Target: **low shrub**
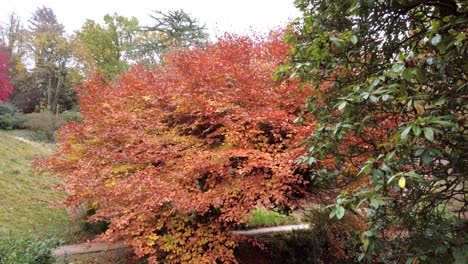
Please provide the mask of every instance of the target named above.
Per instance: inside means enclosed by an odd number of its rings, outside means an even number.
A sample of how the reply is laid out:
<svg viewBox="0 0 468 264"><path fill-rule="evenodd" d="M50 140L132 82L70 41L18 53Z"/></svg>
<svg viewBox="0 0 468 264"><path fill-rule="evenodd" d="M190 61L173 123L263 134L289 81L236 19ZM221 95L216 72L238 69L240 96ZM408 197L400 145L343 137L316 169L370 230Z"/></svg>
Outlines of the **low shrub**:
<svg viewBox="0 0 468 264"><path fill-rule="evenodd" d="M266 238L264 243L268 245L273 263L353 263L357 262L357 254L360 243L358 235L359 230L363 230L363 222L356 217L347 215L345 221L330 220L327 214L316 212L312 212L310 219L310 224L311 228L307 230L296 230L290 233L284 233Z"/></svg>
<svg viewBox="0 0 468 264"><path fill-rule="evenodd" d="M75 110L65 110L61 115L62 118L64 122L71 122L69 121L81 122L83 119L83 117L80 112L79 112Z"/></svg>
<svg viewBox="0 0 468 264"><path fill-rule="evenodd" d="M46 141L53 141L55 138L55 132L64 122L63 118L59 115L55 115L49 111L46 111L38 113L32 113L24 115L25 122L24 124L25 128L29 129L35 132L35 140Z"/></svg>
<svg viewBox="0 0 468 264"><path fill-rule="evenodd" d="M108 228L109 223L105 221L101 221L89 222L89 217L90 217L95 214L96 214L96 209L92 208L91 208L87 210L86 211L86 215L82 217L81 221L79 221L80 231L84 233L86 235L94 237L97 235L104 233Z"/></svg>
<svg viewBox="0 0 468 264"><path fill-rule="evenodd" d="M14 105L10 103L4 103L0 102L0 129L5 129L10 130L14 129L21 128L24 121L21 113L18 108Z"/></svg>
<svg viewBox="0 0 468 264"><path fill-rule="evenodd" d="M0 263L5 264L45 264L54 263L55 259L52 255L52 250L60 245L63 242L50 237L43 239L39 239L29 235L20 238L16 238L3 231L0 231Z"/></svg>

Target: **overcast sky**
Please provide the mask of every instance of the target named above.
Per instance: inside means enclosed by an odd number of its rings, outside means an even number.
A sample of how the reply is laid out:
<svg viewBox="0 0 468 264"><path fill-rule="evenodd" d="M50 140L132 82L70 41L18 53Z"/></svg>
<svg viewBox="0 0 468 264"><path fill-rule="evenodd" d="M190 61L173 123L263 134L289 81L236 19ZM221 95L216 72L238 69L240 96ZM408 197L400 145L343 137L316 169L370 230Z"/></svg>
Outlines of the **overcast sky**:
<svg viewBox="0 0 468 264"><path fill-rule="evenodd" d="M6 22L10 13L14 12L20 16L25 25L36 7L46 6L52 9L60 22L64 25L68 33L80 29L86 19L92 19L100 23L104 15L116 13L128 17L134 16L139 20L141 25L147 25L151 23L149 16L152 10L170 10L182 8L194 18L198 19L207 26L211 35L218 35L226 32L247 33L252 30L263 32L284 25L291 19L296 17L300 14L293 4L293 0L124 0L116 0L112 1L106 0L1 0L0 9L0 21Z"/></svg>

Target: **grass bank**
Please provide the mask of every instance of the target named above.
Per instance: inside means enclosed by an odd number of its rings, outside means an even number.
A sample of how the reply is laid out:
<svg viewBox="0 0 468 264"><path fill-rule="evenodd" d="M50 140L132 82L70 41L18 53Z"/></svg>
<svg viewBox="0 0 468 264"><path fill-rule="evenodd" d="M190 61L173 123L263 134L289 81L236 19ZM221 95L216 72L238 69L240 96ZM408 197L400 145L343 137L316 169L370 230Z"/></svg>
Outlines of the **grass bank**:
<svg viewBox="0 0 468 264"><path fill-rule="evenodd" d="M12 132L0 131L0 228L10 233L14 236L20 236L25 233L32 233L40 237L50 234L59 238L69 239L70 220L65 209L53 207L49 203L60 199L64 196L63 192L53 190L50 188L61 183L57 178L49 175L38 175L32 171L31 162L38 157L42 157L52 154L53 144L27 141L19 139L18 136L23 136L20 132L16 133Z"/></svg>

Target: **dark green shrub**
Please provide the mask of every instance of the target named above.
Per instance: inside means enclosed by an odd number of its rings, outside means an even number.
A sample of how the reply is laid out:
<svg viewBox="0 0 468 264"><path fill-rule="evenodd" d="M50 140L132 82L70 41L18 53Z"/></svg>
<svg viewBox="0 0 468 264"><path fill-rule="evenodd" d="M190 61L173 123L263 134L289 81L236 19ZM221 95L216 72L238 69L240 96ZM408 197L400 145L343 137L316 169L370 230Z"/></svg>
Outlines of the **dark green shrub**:
<svg viewBox="0 0 468 264"><path fill-rule="evenodd" d="M315 233L314 230L300 230L298 231L293 231L292 233L279 236L272 237L270 250L273 263L289 263L293 264L298 263L320 263L321 256L324 254L326 242L326 231L320 230L315 231L324 231L320 233Z"/></svg>
<svg viewBox="0 0 468 264"><path fill-rule="evenodd" d="M79 112L75 110L65 110L61 115L64 122L71 122L69 121L81 122L83 119L83 117L80 112Z"/></svg>
<svg viewBox="0 0 468 264"><path fill-rule="evenodd" d="M271 258L273 263L356 263L358 249L360 245L359 238L357 234L358 230L362 229L360 220L356 217L348 216L341 222L334 220L330 220L325 213L314 212L310 219L311 228L307 230L298 230L288 233L284 233L265 238L265 244L268 245Z"/></svg>
<svg viewBox="0 0 468 264"><path fill-rule="evenodd" d="M0 231L0 263L5 264L45 264L54 263L55 259L52 255L52 250L60 245L62 242L50 237L45 239L38 239L31 236L27 236L19 238L15 238L6 233L7 232Z"/></svg>
<svg viewBox="0 0 468 264"><path fill-rule="evenodd" d="M97 235L104 233L108 229L109 223L106 221L102 221L90 222L90 217L96 214L96 209L90 206L90 207L84 206L77 208L73 211L72 215L74 220L77 224L78 229L75 231L75 235L81 239L88 239L93 238Z"/></svg>
<svg viewBox="0 0 468 264"><path fill-rule="evenodd" d="M5 129L10 130L14 129L21 128L24 121L21 113L18 109L17 107L10 103L4 103L0 102L0 129Z"/></svg>

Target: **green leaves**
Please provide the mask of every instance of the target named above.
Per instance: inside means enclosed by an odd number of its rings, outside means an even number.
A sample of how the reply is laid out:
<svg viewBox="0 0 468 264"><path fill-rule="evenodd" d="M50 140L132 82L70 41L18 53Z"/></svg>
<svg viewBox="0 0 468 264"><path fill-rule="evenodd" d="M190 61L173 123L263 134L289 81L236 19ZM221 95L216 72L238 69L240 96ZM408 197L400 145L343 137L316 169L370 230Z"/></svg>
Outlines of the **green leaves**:
<svg viewBox="0 0 468 264"><path fill-rule="evenodd" d="M385 202L383 200L376 198L371 198L370 201L371 205L376 209L377 209L381 206L385 205Z"/></svg>
<svg viewBox="0 0 468 264"><path fill-rule="evenodd" d="M415 137L419 137L421 134L421 127L420 127L416 125L414 125L413 127L412 125L412 130L415 136Z"/></svg>
<svg viewBox="0 0 468 264"><path fill-rule="evenodd" d="M345 211L344 207L340 206L339 205L336 209L336 215L337 219L339 219L343 218L343 217L345 213Z"/></svg>
<svg viewBox="0 0 468 264"><path fill-rule="evenodd" d="M297 73L296 64L302 69L300 76L304 82L312 82L318 92L310 95L317 101L325 104L305 113L318 118L317 128L306 142L314 146L313 156L317 159L312 170L317 179L328 182L326 192L336 193L338 197L336 203L330 206L332 218L342 214L342 208L367 206L369 228L378 234L397 229L407 233L407 237L398 239L376 236L363 238L361 260L373 258L390 262L406 254L420 260L429 255L445 257L429 261L436 262L451 259L450 254L433 251L415 230L435 230L428 225L454 226L431 214L437 203L445 203L452 198L456 184L461 184L464 167L459 165L468 163L468 158L463 144L467 131L459 126L466 123L466 61L466 10L459 6L460 1L452 1L443 7L439 5L419 5L413 6L406 1L365 1L347 0L335 3L327 0L312 1L298 0L304 13L304 21L297 23L294 34L298 43L291 55L291 67ZM336 179L328 173L321 173L321 165L345 178ZM440 232L439 237L447 245L451 243L447 233ZM314 43L315 54L304 52L310 43ZM351 125L349 129L342 129L344 123ZM418 243L417 249L407 245ZM302 66L309 62L314 62L308 67ZM430 252L423 256L417 252Z"/></svg>
<svg viewBox="0 0 468 264"><path fill-rule="evenodd" d="M433 140L434 142L434 129L430 127L426 127L424 128L423 129L424 135L426 139L432 142Z"/></svg>
<svg viewBox="0 0 468 264"><path fill-rule="evenodd" d="M344 49L345 45L345 43L342 39L332 36L331 35L330 40L333 44L340 49Z"/></svg>
<svg viewBox="0 0 468 264"><path fill-rule="evenodd" d="M402 131L395 136L397 142L406 143L410 139L411 131L413 132L414 137L414 141L419 140L422 134L425 139L430 142L434 142L436 140L435 136L436 132L438 134L443 133L442 131L446 130L455 131L458 127L457 123L450 121L453 118L449 116L442 116L438 117L428 116L426 117L421 117L408 124L399 131ZM425 112L424 108L418 103L414 101L414 107L418 114L424 114Z"/></svg>
<svg viewBox="0 0 468 264"><path fill-rule="evenodd" d="M362 174L362 173L369 174L370 174L372 167L373 163L369 162L367 164L362 167L361 168L357 175L358 176Z"/></svg>
<svg viewBox="0 0 468 264"><path fill-rule="evenodd" d="M338 219L342 219L344 217L345 213L345 208L343 206L337 205L335 205L331 207L332 209L330 212L329 217L330 219L336 217Z"/></svg>
<svg viewBox="0 0 468 264"><path fill-rule="evenodd" d="M401 134L400 136L400 140L403 142L406 142L408 138L408 135L412 128L412 126L408 126L410 127L405 128Z"/></svg>
<svg viewBox="0 0 468 264"><path fill-rule="evenodd" d="M347 103L348 102L344 101L340 103L337 108L338 110L342 110L346 107Z"/></svg>
<svg viewBox="0 0 468 264"><path fill-rule="evenodd" d="M79 52L85 54L79 57L84 65L89 68L93 68L96 64L101 70L103 75L110 80L114 78L123 71L128 69L131 60L136 58L132 57L136 48L136 39L143 39L139 35L139 21L135 18L128 18L115 14L113 15L105 15L104 20L104 25L101 25L92 20L87 20L77 35L85 49Z"/></svg>

